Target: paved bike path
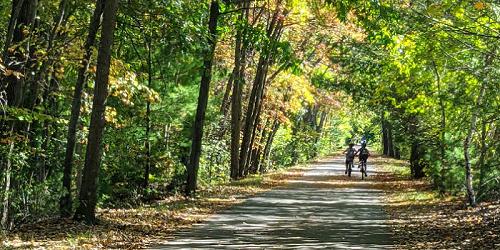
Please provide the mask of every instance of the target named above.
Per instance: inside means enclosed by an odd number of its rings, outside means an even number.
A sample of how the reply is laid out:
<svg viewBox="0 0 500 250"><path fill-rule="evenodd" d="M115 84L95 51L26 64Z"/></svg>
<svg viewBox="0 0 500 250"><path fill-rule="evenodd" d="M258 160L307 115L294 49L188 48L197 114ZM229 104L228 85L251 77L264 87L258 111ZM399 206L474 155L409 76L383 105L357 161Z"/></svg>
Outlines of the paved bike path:
<svg viewBox="0 0 500 250"><path fill-rule="evenodd" d="M292 181L286 186L263 193L229 209L212 216L206 221L190 229L176 233L174 239L153 249L308 249L384 249L391 248L392 244L390 229L386 221L387 217L383 210L381 200L383 193L379 190L358 187L340 188L330 183L329 179L339 178L344 175L345 167L343 157L333 159L314 164L300 179ZM355 167L351 178L358 180L362 177Z"/></svg>

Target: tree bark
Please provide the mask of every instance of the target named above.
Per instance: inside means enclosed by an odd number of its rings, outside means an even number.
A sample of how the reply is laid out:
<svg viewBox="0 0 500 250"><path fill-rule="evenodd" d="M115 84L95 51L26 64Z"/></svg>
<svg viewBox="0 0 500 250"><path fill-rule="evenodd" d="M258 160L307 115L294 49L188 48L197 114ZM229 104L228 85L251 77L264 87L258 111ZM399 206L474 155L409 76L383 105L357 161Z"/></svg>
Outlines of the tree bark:
<svg viewBox="0 0 500 250"><path fill-rule="evenodd" d="M149 177L151 169L151 143L150 139L151 125L151 103L148 98L146 106L146 131L145 135L146 139L146 162L144 172L143 188L146 189L149 185ZM151 37L149 37L147 46L148 52L147 64L148 70L148 88L152 88L152 56L151 52L152 48Z"/></svg>
<svg viewBox="0 0 500 250"><path fill-rule="evenodd" d="M269 66L271 63L273 56L274 48L271 44L268 49L268 51L264 51L260 56L259 61L257 66L257 70L247 108L247 112L243 132L243 136L240 153L239 172L239 177L243 177L248 167L247 163L247 159L249 152L252 147L252 142L251 138L260 113L262 99L266 81ZM282 14L280 8L277 8L268 26L267 32L267 36L271 42L278 41L281 35L284 20L279 18L280 14ZM277 6L280 6L280 1L278 1Z"/></svg>
<svg viewBox="0 0 500 250"><path fill-rule="evenodd" d="M467 197L470 206L476 206L476 199L474 190L473 185L473 177L471 163L470 164L471 159L470 152L469 152L473 134L476 130L476 125L479 114L480 107L485 92L486 86L486 81L483 81L481 85L479 94L476 101L471 119L470 124L467 135L464 141L464 154L466 177L465 175L466 181Z"/></svg>
<svg viewBox="0 0 500 250"><path fill-rule="evenodd" d="M393 157L395 156L394 151L394 141L392 128L391 124L388 123L387 130L387 145L388 155L389 157Z"/></svg>
<svg viewBox="0 0 500 250"><path fill-rule="evenodd" d="M481 83L480 89L475 104L473 108L469 127L467 135L464 141L464 161L466 184L467 196L469 205L473 207L477 205L475 193L473 185L473 177L471 163L470 149L470 145L472 141L473 134L475 133L476 129L477 120L480 114L481 107L486 90L487 80L483 79ZM494 57L493 53L486 56L485 69L490 65Z"/></svg>
<svg viewBox="0 0 500 250"><path fill-rule="evenodd" d="M70 119L68 127L67 143L63 165L63 187L64 191L63 195L60 199L60 215L63 217L67 217L71 216L72 208L71 179L73 168L73 158L75 149L77 128L79 121L82 98L82 94L85 83L87 80L87 71L89 67L92 55L92 49L95 44L96 36L100 25L104 1L102 0L98 0L89 26L88 33L84 47L84 53L81 66L78 70L78 75L73 95Z"/></svg>
<svg viewBox="0 0 500 250"><path fill-rule="evenodd" d="M251 147L251 139L252 133L257 116L258 111L257 111L259 104L261 93L263 91L264 85L265 64L268 59L266 55L262 55L259 61L257 69L256 77L254 81L251 94L247 108L247 112L245 121L245 125L243 131L243 137L240 152L239 173L239 177L244 177L245 173L248 154Z"/></svg>
<svg viewBox="0 0 500 250"><path fill-rule="evenodd" d="M234 74L231 102L231 147L230 151L231 157L230 176L233 181L239 178L239 158L240 142L241 124L242 102L242 92L244 80L245 58L244 58L247 48L247 42L244 38L245 34L242 30L238 29L236 36L235 55L234 61L235 65L234 67L235 75ZM247 23L248 21L248 9L240 12L239 21ZM240 6L245 7L249 7L249 2L247 0Z"/></svg>
<svg viewBox="0 0 500 250"><path fill-rule="evenodd" d="M273 123L272 129L268 137L267 138L266 143L263 154L263 159L261 164L260 165L259 172L264 174L267 170L269 166L268 165L268 161L270 156L272 145L275 135L276 134L278 130L280 125L279 121L276 119Z"/></svg>
<svg viewBox="0 0 500 250"><path fill-rule="evenodd" d="M193 136L190 159L187 172L187 184L185 192L187 196L191 196L195 194L197 183L197 175L199 167L199 162L201 154L203 130L205 116L208 100L213 60L217 39L217 24L219 13L219 4L218 0L212 0L210 8L209 33L208 45L209 47L206 55L205 56L204 65L200 87L197 110L193 131Z"/></svg>
<svg viewBox="0 0 500 250"><path fill-rule="evenodd" d="M32 27L34 22L38 4L37 0L14 0L12 3L11 17L9 23L9 28L7 36L4 53L4 64L8 67L11 57L20 62L26 62L27 60L21 51L9 52L10 44L17 44L27 38L25 32L23 32L23 26ZM10 193L12 182L12 171L13 165L11 157L15 152L15 140L14 136L20 129L17 123L14 121L1 126L8 128L9 134L13 136L9 143L6 159L4 193L2 205L3 206L2 217L0 220L0 226L6 230L10 225ZM24 81L24 75L19 78L12 75L2 82L3 86L1 86L0 91L6 91L7 99L7 105L11 107L18 107L22 106ZM18 72L24 70L25 63L20 63L19 65L8 68ZM3 165L3 158L1 162Z"/></svg>
<svg viewBox="0 0 500 250"><path fill-rule="evenodd" d="M382 114L382 140L383 150L383 154L387 156L389 155L389 150L388 143L389 145L388 138L388 133L387 122L383 116Z"/></svg>
<svg viewBox="0 0 500 250"><path fill-rule="evenodd" d="M37 73L30 85L30 97L27 101L26 107L29 109L33 109L38 104L39 100L39 91L43 88L43 84L47 78L48 69L50 65L52 65L54 60L57 56L54 55L53 47L58 33L57 32L60 26L64 20L66 13L67 4L67 0L61 0L59 6L58 14L54 18L54 23L48 37L47 46L45 50L48 55L46 60L42 60L41 67L37 71Z"/></svg>
<svg viewBox="0 0 500 250"><path fill-rule="evenodd" d="M7 230L9 229L10 217L9 215L10 211L10 192L11 184L12 166L12 162L10 158L12 155L15 147L14 143L10 143L9 148L7 163L4 172L5 170L5 175L4 192L2 206L3 207L1 220L0 221L0 225L2 229L6 229Z"/></svg>
<svg viewBox="0 0 500 250"><path fill-rule="evenodd" d="M421 150L421 146L420 146L419 142L418 142L414 140L411 145L410 161L412 177L415 179L420 179L424 177L425 177L424 169L425 165L422 161L422 157L423 157Z"/></svg>
<svg viewBox="0 0 500 250"><path fill-rule="evenodd" d="M100 46L97 61L97 67L93 105L90 124L85 162L82 179L82 185L79 196L79 206L76 211L75 215L75 219L80 220L84 220L88 223L95 224L95 210L97 202L97 195L98 177L101 160L101 144L105 123L105 115L106 101L108 94L108 88L112 48L116 19L116 14L118 7L118 0L106 0L103 12L103 16Z"/></svg>
<svg viewBox="0 0 500 250"><path fill-rule="evenodd" d="M485 160L488 148L486 143L487 133L487 124L484 120L481 127L481 138L480 143L481 145L480 150L480 154L478 163L479 169L479 176L478 195L478 199L480 199L484 192L484 183L486 172L486 167Z"/></svg>
<svg viewBox="0 0 500 250"><path fill-rule="evenodd" d="M18 49L14 51L9 51L10 46L21 42L29 38L29 33L26 33L24 27L29 27L31 32L33 29L38 4L37 0L14 0L12 5L15 9L12 14L11 19L15 17L17 19L11 21L13 25L12 38L7 38L12 41L5 47L4 64L11 70L23 73L23 76L18 78L12 75L6 79L6 86L2 86L2 91L5 87L7 94L7 106L16 107L22 106L24 95L25 79L27 75L25 71L30 57L29 45L22 51ZM17 61L17 63L10 67L8 66L11 60ZM16 9L20 6L20 9Z"/></svg>
<svg viewBox="0 0 500 250"><path fill-rule="evenodd" d="M446 188L445 184L447 169L445 161L447 160L445 155L446 149L445 137L446 129L446 116L444 103L443 96L442 98L443 93L441 87L441 78L435 61L432 61L432 64L436 80L438 91L438 95L440 111L441 118L440 123L440 141L439 145L440 149L440 155L441 167L439 181L440 182L438 186L440 193L443 194L446 192Z"/></svg>
<svg viewBox="0 0 500 250"><path fill-rule="evenodd" d="M265 123L260 132L258 147L252 152L252 155L250 163L250 172L251 174L255 174L259 171L261 163L263 146L264 145L267 138L267 132L273 128L268 128L269 118ZM273 125L272 123L271 126Z"/></svg>
<svg viewBox="0 0 500 250"><path fill-rule="evenodd" d="M12 41L17 24L17 20L18 18L24 2L24 0L20 0L16 1L14 0L12 3L12 7L11 14L7 31L6 38L4 43L4 47L2 56L3 62L6 62L9 54L8 50L12 44Z"/></svg>
<svg viewBox="0 0 500 250"><path fill-rule="evenodd" d="M227 84L225 90L221 106L220 111L223 115L224 118L222 119L225 119L229 110L229 100L232 89L233 84L236 72L236 67L234 67Z"/></svg>

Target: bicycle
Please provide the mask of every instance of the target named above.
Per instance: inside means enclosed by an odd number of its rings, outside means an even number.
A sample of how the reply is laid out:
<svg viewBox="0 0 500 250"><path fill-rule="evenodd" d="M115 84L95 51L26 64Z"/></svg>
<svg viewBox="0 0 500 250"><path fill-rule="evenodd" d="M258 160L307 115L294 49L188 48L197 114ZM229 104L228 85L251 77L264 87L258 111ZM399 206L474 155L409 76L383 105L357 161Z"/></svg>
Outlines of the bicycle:
<svg viewBox="0 0 500 250"><path fill-rule="evenodd" d="M367 178L366 167L366 160L360 160L359 165L362 176L362 179L363 181L366 176Z"/></svg>
<svg viewBox="0 0 500 250"><path fill-rule="evenodd" d="M353 160L349 160L351 161L348 161L347 166L347 171L346 169L348 176L348 177L352 177L351 176L352 169L354 165L353 162Z"/></svg>

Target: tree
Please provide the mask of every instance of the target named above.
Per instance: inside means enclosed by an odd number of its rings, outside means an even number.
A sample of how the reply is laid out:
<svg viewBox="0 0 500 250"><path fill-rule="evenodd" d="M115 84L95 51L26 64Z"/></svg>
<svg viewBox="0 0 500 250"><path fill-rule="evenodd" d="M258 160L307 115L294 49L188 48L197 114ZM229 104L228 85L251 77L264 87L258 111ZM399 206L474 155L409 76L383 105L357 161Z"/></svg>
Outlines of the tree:
<svg viewBox="0 0 500 250"><path fill-rule="evenodd" d="M219 15L219 4L218 0L212 0L210 7L209 22L209 34L203 68L197 107L196 116L193 128L193 135L191 151L187 174L186 196L194 195L196 190L199 165L202 145L203 130L205 119L205 115L207 107L210 84L212 76L212 69L214 53L217 41L217 23Z"/></svg>
<svg viewBox="0 0 500 250"><path fill-rule="evenodd" d="M75 86L72 102L71 113L69 122L65 157L64 161L63 182L64 193L60 200L60 212L61 216L66 217L71 215L72 205L72 200L71 179L73 167L73 159L76 140L77 126L79 122L83 88L87 79L87 73L91 60L94 45L95 45L96 36L100 25L104 2L105 1L98 0L91 21L89 25L87 38L85 42L83 59L78 72L78 77Z"/></svg>
<svg viewBox="0 0 500 250"><path fill-rule="evenodd" d="M97 195L98 177L101 160L101 144L105 123L104 118L108 93L109 76L110 70L112 48L118 4L118 0L107 0L104 6L100 45L97 60L97 69L94 93L94 97L88 139L84 170L83 171L82 184L79 197L79 205L75 214L75 219L80 220L84 220L89 223L95 223L95 210L97 202Z"/></svg>
<svg viewBox="0 0 500 250"><path fill-rule="evenodd" d="M11 73L6 79L2 79L2 84L1 91L6 91L6 99L8 107L22 107L23 103L24 93L23 89L25 84L25 72L29 72L28 66L25 62L25 58L29 58L31 54L20 48L10 51L11 45L20 43L29 37L25 29L33 30L38 3L36 0L12 0L12 8L6 40L4 45L3 58L5 65L14 65L8 69ZM0 221L1 227L5 229L9 227L10 197L10 192L12 181L12 155L15 149L14 139L9 144L7 157L6 158L4 190L3 200L2 204L3 208L2 216ZM13 136L17 131L21 129L15 121L6 124L2 124L2 127L6 125L9 136Z"/></svg>

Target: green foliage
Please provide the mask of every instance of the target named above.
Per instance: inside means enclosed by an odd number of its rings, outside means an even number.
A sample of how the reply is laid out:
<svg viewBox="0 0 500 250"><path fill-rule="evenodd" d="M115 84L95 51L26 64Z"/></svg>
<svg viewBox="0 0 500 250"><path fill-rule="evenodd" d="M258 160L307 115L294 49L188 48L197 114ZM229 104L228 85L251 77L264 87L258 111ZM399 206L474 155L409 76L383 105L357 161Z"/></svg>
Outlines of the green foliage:
<svg viewBox="0 0 500 250"><path fill-rule="evenodd" d="M464 191L464 140L469 131L473 114L477 114L477 125L473 130L470 148L475 185L482 200L499 197L500 184L499 95L500 64L499 53L500 6L494 1L366 1L352 0L330 1L284 1L276 8L277 1L251 1L250 21L239 20L240 6L229 1L221 1L217 45L214 62L199 174L199 186L214 185L229 181L230 151L230 112L220 112L230 99L225 93L234 67L235 35L240 31L248 45L244 58L243 117L250 113L247 103L255 76L256 65L261 55L273 55L266 68L266 80L261 111L252 150L260 150L260 162L269 170L287 167L329 154L345 146L347 141L359 141L364 134L371 150L383 151L384 131L390 131L395 155L411 161L412 169L421 164L424 173L441 191L460 194ZM114 47L106 114L106 130L102 145L102 163L99 181L100 207L132 205L181 191L184 187L204 57L207 47L207 27L209 0L164 1L121 1ZM62 166L71 104L89 21L95 5L87 0L71 1L59 27L54 30L59 0L40 1L34 26L21 32L29 37L9 47L15 55L0 62L0 124L2 136L0 143L1 185L1 197L10 197L13 224L55 215L61 193ZM83 96L72 178L72 194L76 194L82 173L91 112L96 49L95 47ZM287 10L278 17L285 22L280 40L269 39L267 31L273 12L280 9ZM11 10L10 1L0 1L0 37L6 37ZM5 103L13 82L22 79L22 103L17 106ZM12 177L10 191L5 192L9 170ZM148 160L152 163L149 176L144 176ZM486 86L484 95L478 103L481 86ZM274 136L273 123L280 127ZM263 155L267 145L270 155ZM150 186L143 187L146 177ZM53 34L52 48L48 41ZM2 38L0 48L5 48Z"/></svg>

